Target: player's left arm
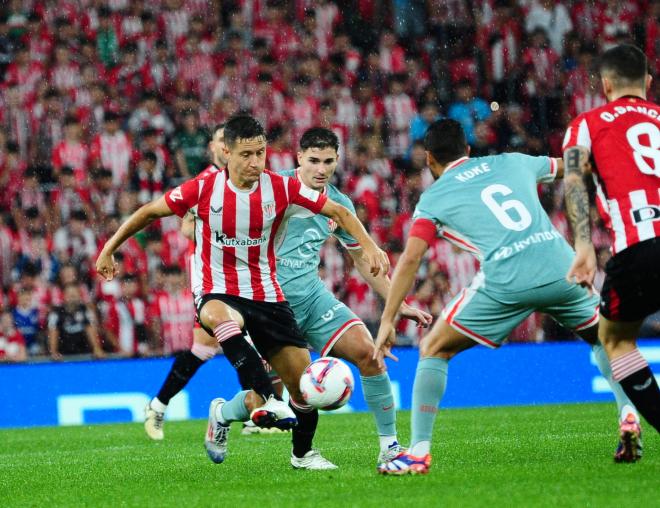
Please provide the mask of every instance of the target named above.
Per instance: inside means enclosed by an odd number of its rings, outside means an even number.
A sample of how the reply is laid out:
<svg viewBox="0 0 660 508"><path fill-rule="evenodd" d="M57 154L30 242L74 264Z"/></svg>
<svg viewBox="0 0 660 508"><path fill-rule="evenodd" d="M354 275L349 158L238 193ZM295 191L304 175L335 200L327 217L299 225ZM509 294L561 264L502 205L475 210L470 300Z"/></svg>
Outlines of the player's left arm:
<svg viewBox="0 0 660 508"><path fill-rule="evenodd" d="M391 280L387 274L380 273L375 276L371 274L369 267L362 254L362 249L349 249L348 252L353 260L356 268L360 274L373 290L377 292L385 301L391 285ZM429 314L419 309L410 306L406 303L402 302L398 310L402 317L416 321L419 326L426 328L431 324L433 317Z"/></svg>
<svg viewBox="0 0 660 508"><path fill-rule="evenodd" d="M394 326L396 315L404 299L412 287L415 280L416 274L429 245L427 241L417 236L409 236L405 249L396 265L386 300L376 341L376 349L374 353L374 359L382 355L395 359L390 350L395 342L395 331Z"/></svg>
<svg viewBox="0 0 660 508"><path fill-rule="evenodd" d="M588 148L578 145L566 147L564 153L565 175L564 180L566 212L573 232L576 256L567 274L568 280L589 288L594 280L596 269L596 255L591 239L590 210L589 199L584 177L591 172L589 160L590 152Z"/></svg>
<svg viewBox="0 0 660 508"><path fill-rule="evenodd" d="M349 209L330 199L327 199L320 211L321 214L334 220L337 225L357 240L362 249L363 257L370 273L376 276L380 273L387 274L390 267L389 260L385 252L380 249L376 243L370 236L360 221Z"/></svg>

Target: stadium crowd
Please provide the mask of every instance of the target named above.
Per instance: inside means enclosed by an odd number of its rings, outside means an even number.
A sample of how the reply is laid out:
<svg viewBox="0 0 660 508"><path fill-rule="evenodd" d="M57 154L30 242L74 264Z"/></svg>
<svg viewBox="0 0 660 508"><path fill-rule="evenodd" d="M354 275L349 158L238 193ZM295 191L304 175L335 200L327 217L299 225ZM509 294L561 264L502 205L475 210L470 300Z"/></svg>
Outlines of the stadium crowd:
<svg viewBox="0 0 660 508"><path fill-rule="evenodd" d="M430 121L445 115L462 123L474 156L510 151L561 156L561 142L568 118L604 103L595 66L597 53L621 41L634 42L646 51L654 76L660 68L660 0L640 0L395 0L389 1L267 0L8 0L0 17L0 340L0 359L19 361L38 355L116 354L124 356L166 354L191 347L194 312L186 276L188 241L180 234L177 219L164 220L126 243L119 256L121 279L103 283L93 271L93 261L105 240L132 211L208 165L208 130L238 111L249 111L269 130L268 167L276 171L294 168L299 135L314 124L329 127L341 138L341 155L335 183L354 200L358 216L394 260L402 250L416 200L431 180L421 140ZM449 298L469 282L479 266L472 256L440 241L432 249L410 301L437 315ZM324 246L322 278L372 329L377 324L381 304L334 242ZM551 321L533 314L511 337L511 341L539 341L571 338ZM554 224L563 235L569 235L560 184L538 189ZM609 237L597 226L596 242L601 270L609 256ZM410 323L400 323L401 344L417 344L421 332ZM650 334L660 331L657 319L649 324ZM655 79L651 99L660 91Z"/></svg>

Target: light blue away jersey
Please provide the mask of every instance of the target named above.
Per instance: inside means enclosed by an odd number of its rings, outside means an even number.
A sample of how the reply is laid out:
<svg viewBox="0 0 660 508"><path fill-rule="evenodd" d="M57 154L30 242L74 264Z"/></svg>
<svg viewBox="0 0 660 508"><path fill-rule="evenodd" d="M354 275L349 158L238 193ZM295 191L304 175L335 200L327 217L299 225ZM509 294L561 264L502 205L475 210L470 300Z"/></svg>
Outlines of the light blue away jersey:
<svg viewBox="0 0 660 508"><path fill-rule="evenodd" d="M414 214L413 235L423 237L416 232L432 232L473 253L480 260L486 286L497 291L512 292L540 286L564 278L575 254L566 241L554 227L539 201L536 183L553 181L557 171L557 161L548 157L535 157L516 153L474 158L463 157L451 165L421 196ZM433 232L429 220L435 228Z"/></svg>
<svg viewBox="0 0 660 508"><path fill-rule="evenodd" d="M293 217L286 222L286 228L276 252L277 262L277 277L286 298L291 304L308 298L310 289L317 286L321 282L318 275L318 270L320 263L320 249L329 236L334 235L348 249L359 248L358 242L348 233L337 227L336 223L327 217L319 214L310 217L302 218ZM326 187L327 196L334 201L344 206L355 213L354 207L350 199L329 183ZM296 177L296 170L290 170L279 173L285 176Z"/></svg>

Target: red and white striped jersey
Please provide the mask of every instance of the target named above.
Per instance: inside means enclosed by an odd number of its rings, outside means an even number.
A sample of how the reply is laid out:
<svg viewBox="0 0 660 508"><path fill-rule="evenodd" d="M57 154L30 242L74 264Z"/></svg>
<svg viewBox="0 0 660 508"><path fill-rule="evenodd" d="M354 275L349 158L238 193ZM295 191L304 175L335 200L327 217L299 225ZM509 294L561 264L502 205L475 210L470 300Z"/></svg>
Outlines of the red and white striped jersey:
<svg viewBox="0 0 660 508"><path fill-rule="evenodd" d="M564 138L563 149L575 146L582 146L590 150L595 163L593 174L597 192L597 206L611 237L613 254L617 253L639 242L657 237L660 233L660 107L654 103L635 97L625 96L575 118L571 123Z"/></svg>
<svg viewBox="0 0 660 508"><path fill-rule="evenodd" d="M161 336L164 353L169 354L179 351L190 349L193 342L193 329L195 322L195 311L194 304L187 289L174 293L164 292L155 296L148 308L149 320L157 319L161 326Z"/></svg>
<svg viewBox="0 0 660 508"><path fill-rule="evenodd" d="M125 353L134 354L139 352L138 336L139 334L137 327L145 324L146 316L145 312L146 308L144 301L139 298L133 298L129 300L119 299L113 302L110 306L106 323L106 327L117 336L120 351Z"/></svg>
<svg viewBox="0 0 660 508"><path fill-rule="evenodd" d="M167 204L175 214L182 217L189 211L195 216L195 248L192 281L195 298L210 293L228 294L258 301L276 302L286 300L276 279L275 249L289 218L296 215L309 216L310 211L314 214L319 213L327 201L327 197L302 185L295 179L281 176L268 170L264 171L251 190L244 191L237 188L230 182L227 169L210 173L206 177L192 179L165 194Z"/></svg>
<svg viewBox="0 0 660 508"><path fill-rule="evenodd" d="M100 159L101 163L103 167L111 170L113 174L113 186L119 186L123 184L129 173L130 165L133 155L133 147L129 137L123 131L118 131L111 135L105 132L98 135L92 141L90 152L91 159Z"/></svg>

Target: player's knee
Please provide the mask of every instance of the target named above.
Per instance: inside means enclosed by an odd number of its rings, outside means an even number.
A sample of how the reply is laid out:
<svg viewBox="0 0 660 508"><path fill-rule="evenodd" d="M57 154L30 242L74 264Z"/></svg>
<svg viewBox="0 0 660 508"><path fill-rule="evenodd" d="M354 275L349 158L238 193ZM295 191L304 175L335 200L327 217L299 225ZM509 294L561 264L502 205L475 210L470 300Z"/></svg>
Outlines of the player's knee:
<svg viewBox="0 0 660 508"><path fill-rule="evenodd" d="M219 325L224 322L230 321L234 321L238 324L239 328L243 328L244 322L241 315L237 312L233 312L221 303L216 301L211 300L204 305L200 313L200 320L208 329L213 330Z"/></svg>
<svg viewBox="0 0 660 508"><path fill-rule="evenodd" d="M374 348L364 347L366 348L361 348L354 354L353 354L351 359L358 369L362 376L373 376L385 372L385 368L381 366L377 360L373 358L373 354Z"/></svg>
<svg viewBox="0 0 660 508"><path fill-rule="evenodd" d="M206 361L212 359L216 354L219 348L218 349L217 343L212 345L212 346L204 344L198 343L194 343L191 349L192 354L201 360Z"/></svg>
<svg viewBox="0 0 660 508"><path fill-rule="evenodd" d="M433 357L441 358L449 360L455 356L459 352L453 347L448 345L442 341L431 341L423 340L420 344L419 348L420 352L420 358Z"/></svg>

